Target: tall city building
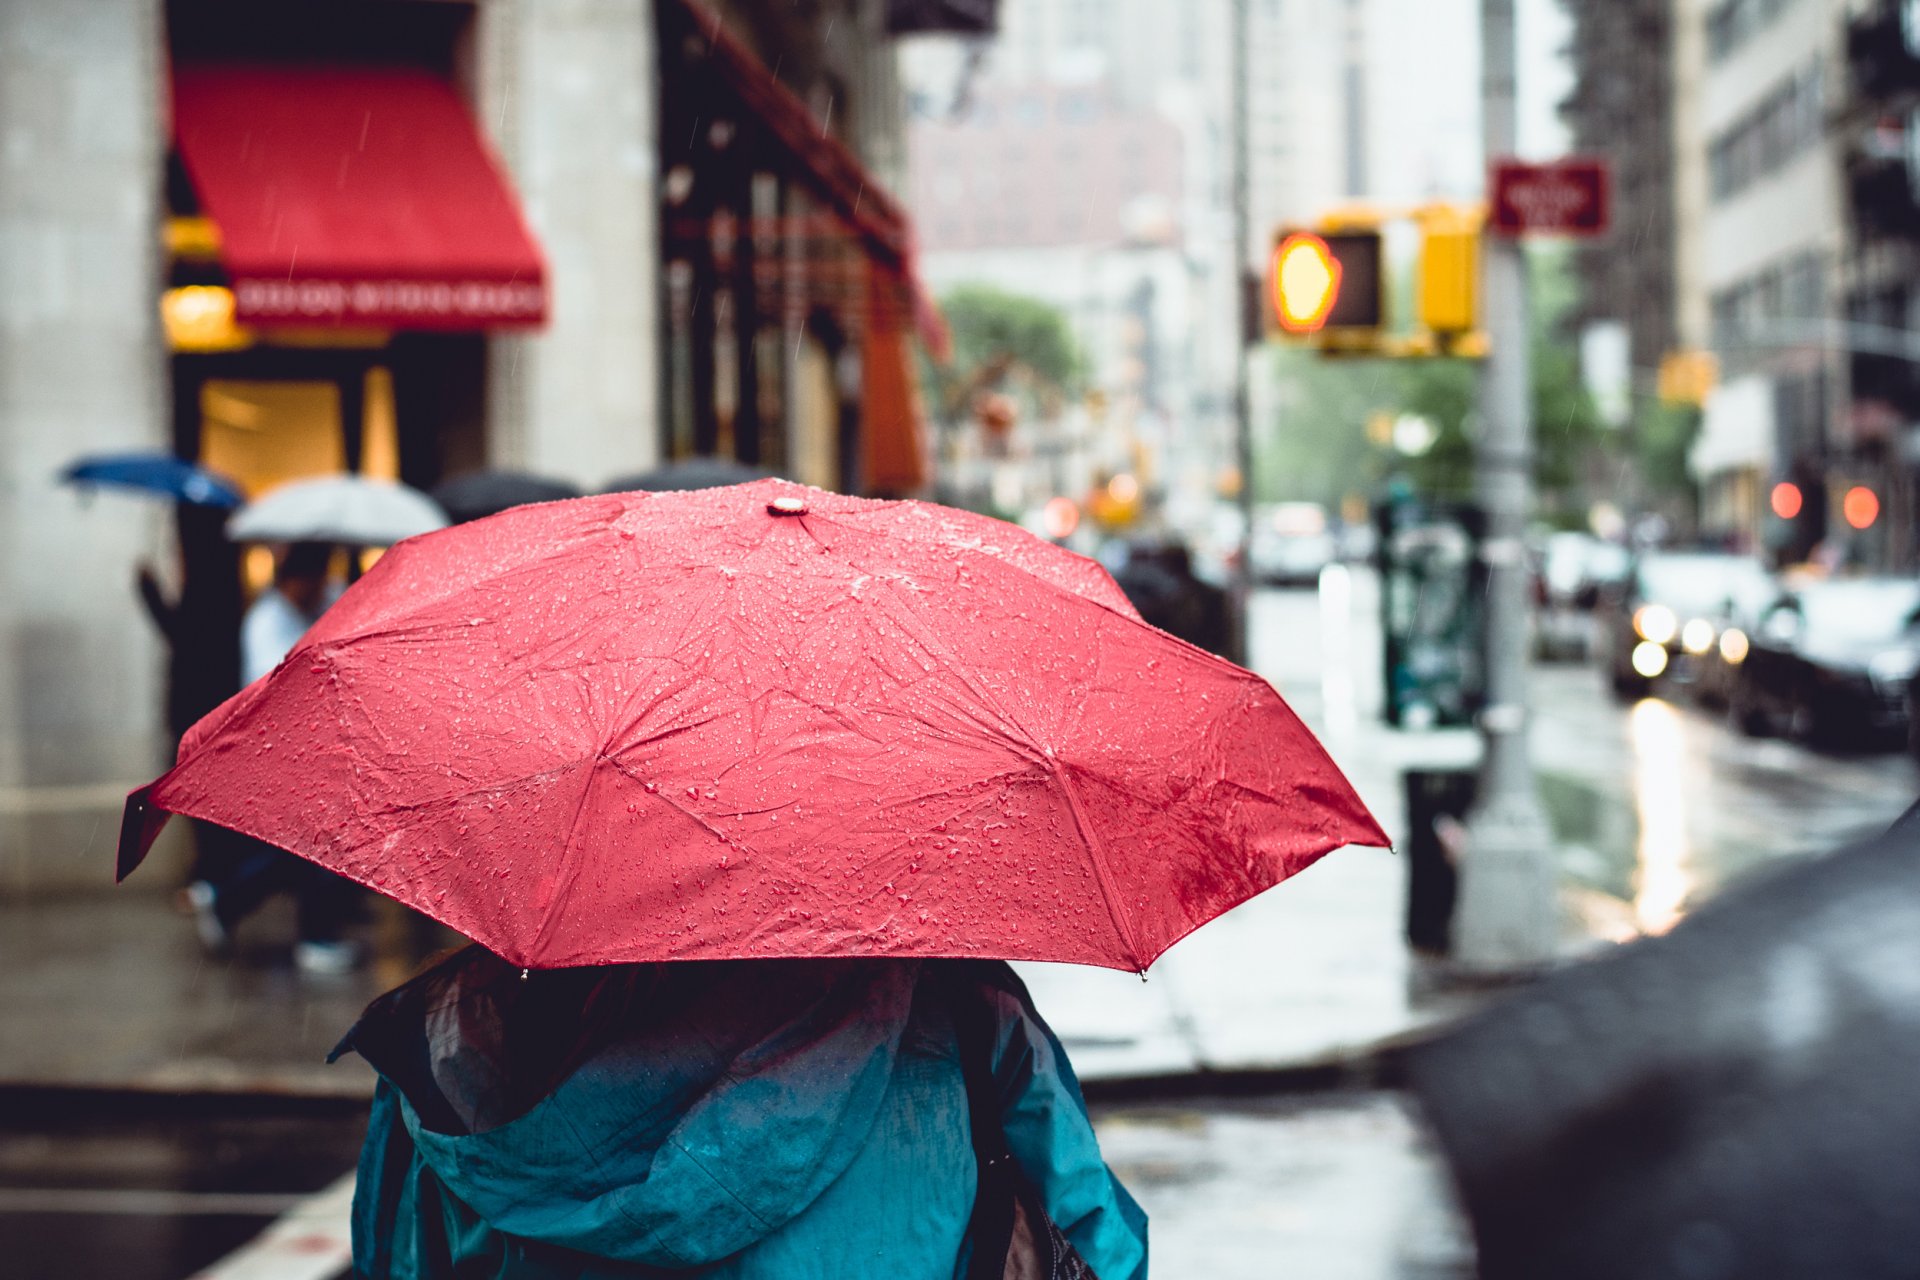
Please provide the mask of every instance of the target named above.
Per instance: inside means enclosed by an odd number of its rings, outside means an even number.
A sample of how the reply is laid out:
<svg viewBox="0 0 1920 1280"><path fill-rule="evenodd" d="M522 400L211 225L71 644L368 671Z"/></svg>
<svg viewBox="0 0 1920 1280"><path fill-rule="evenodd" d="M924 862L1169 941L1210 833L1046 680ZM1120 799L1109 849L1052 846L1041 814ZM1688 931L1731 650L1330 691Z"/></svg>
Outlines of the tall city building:
<svg viewBox="0 0 1920 1280"><path fill-rule="evenodd" d="M1235 32L1231 0L1170 4L1157 0L1004 0L999 34L974 62L952 47L911 50L906 64L910 93L926 108L911 145L916 212L923 217L929 277L938 285L969 278L997 279L1067 308L1098 369L1134 369L1136 353L1111 346L1137 327L1121 313L1147 311L1146 328L1164 347L1155 358L1158 398L1194 468L1229 457L1239 271L1260 272L1275 229L1310 223L1340 203L1473 196L1479 183L1475 10L1468 0L1245 0L1245 32ZM1033 148L1054 145L1053 136L1036 133L1031 144L1009 138L1008 104L1036 119L1047 103L1097 103L1105 129L1128 141L1120 151L1094 144L1064 163L1031 167ZM1232 60L1243 34L1249 72L1246 126L1251 235L1237 270L1232 247ZM1079 239L1061 240L1059 209L1083 203L1098 207ZM1143 159L1149 149L1168 168L1088 177L1088 165ZM1156 280L1149 295L1142 294L1135 270ZM1063 142L1075 126L1063 120L1056 131ZM1116 236L1123 214L1134 230Z"/></svg>
<svg viewBox="0 0 1920 1280"><path fill-rule="evenodd" d="M1694 457L1707 527L1758 536L1779 558L1802 559L1832 532L1827 503L1831 461L1852 446L1848 360L1825 326L1840 315L1851 225L1841 152L1830 120L1845 88L1845 0L1718 0L1679 8L1677 20L1693 25L1685 42L1699 57L1686 135L1675 138L1704 182L1703 202L1687 209L1686 283L1696 296L1680 301L1681 314L1706 313L1709 343L1721 362L1721 384L1709 400ZM1789 520L1768 518L1769 494L1783 481L1799 490L1799 513Z"/></svg>
<svg viewBox="0 0 1920 1280"><path fill-rule="evenodd" d="M1646 374L1675 346L1676 181L1674 119L1675 75L1665 55L1673 41L1673 0L1570 0L1575 86L1561 108L1574 152L1604 156L1610 165L1613 234L1575 249L1573 259L1581 288L1583 318L1590 322L1622 324L1627 329L1631 368Z"/></svg>

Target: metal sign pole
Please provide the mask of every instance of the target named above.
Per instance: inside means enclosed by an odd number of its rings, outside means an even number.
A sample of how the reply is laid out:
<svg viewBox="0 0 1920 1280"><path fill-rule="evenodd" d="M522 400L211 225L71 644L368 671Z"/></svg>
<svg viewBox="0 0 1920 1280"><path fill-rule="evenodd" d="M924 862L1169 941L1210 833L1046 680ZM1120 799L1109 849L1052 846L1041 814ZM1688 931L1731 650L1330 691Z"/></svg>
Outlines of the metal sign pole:
<svg viewBox="0 0 1920 1280"><path fill-rule="evenodd" d="M1559 933L1557 860L1551 830L1537 792L1529 756L1526 675L1528 608L1524 535L1533 504L1529 334L1525 259L1519 237L1494 234L1483 245L1483 299L1491 350L1481 373L1481 433L1476 456L1477 489L1488 523L1482 551L1487 570L1487 704L1480 718L1485 754L1475 806L1469 816L1454 947L1455 964L1464 972L1489 976L1527 972L1552 963ZM1514 0L1482 0L1484 139L1489 164L1513 153L1516 142Z"/></svg>
<svg viewBox="0 0 1920 1280"><path fill-rule="evenodd" d="M1254 484L1249 358L1257 333L1257 313L1250 297L1248 261L1250 218L1249 129L1248 0L1232 0L1229 11L1231 55L1230 135L1232 151L1232 274L1235 308L1234 399L1235 464L1239 477L1237 499L1242 525L1239 553L1231 581L1234 658L1243 665L1251 665L1250 626Z"/></svg>

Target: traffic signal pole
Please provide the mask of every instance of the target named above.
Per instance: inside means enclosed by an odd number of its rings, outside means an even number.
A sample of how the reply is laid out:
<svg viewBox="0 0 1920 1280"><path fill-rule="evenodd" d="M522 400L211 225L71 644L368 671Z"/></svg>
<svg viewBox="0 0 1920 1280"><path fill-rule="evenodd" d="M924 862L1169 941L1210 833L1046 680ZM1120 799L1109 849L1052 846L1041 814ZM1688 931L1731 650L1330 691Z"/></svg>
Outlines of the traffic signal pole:
<svg viewBox="0 0 1920 1280"><path fill-rule="evenodd" d="M1480 388L1480 434L1476 454L1476 489L1487 520L1482 553L1487 575L1486 706L1480 718L1484 755L1475 805L1468 818L1453 947L1455 967L1467 974L1489 977L1522 974L1548 966L1556 955L1559 931L1557 854L1529 760L1527 679L1528 573L1524 537L1533 506L1530 342L1525 258L1519 237L1489 233L1482 244L1482 295L1490 352L1483 363ZM1516 147L1516 57L1514 0L1482 0L1483 139L1488 163L1513 154Z"/></svg>
<svg viewBox="0 0 1920 1280"><path fill-rule="evenodd" d="M1234 656L1242 665L1251 665L1250 622L1254 504L1253 443L1249 361L1256 338L1258 313L1249 284L1249 238L1251 215L1249 124L1249 0L1231 0L1229 10L1230 72L1231 218L1233 302L1236 311L1233 396L1235 463L1239 478L1237 499L1242 525L1239 553L1231 580Z"/></svg>

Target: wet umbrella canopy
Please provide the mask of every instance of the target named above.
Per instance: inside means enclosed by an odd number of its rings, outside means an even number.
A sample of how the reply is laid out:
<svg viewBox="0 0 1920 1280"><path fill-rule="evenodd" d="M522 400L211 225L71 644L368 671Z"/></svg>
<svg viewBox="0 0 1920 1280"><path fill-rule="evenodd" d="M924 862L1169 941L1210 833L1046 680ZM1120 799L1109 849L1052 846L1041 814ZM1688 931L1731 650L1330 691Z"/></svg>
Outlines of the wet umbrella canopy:
<svg viewBox="0 0 1920 1280"><path fill-rule="evenodd" d="M91 456L75 460L61 472L61 481L83 487L111 487L174 499L185 504L218 508L240 507L245 498L237 486L228 478L168 454L127 453Z"/></svg>
<svg viewBox="0 0 1920 1280"><path fill-rule="evenodd" d="M1183 934L1345 843L1385 843L1380 830L1324 751L1262 679L1145 626L1098 566L999 522L930 505L857 500L773 480L696 493L606 495L521 509L400 545L339 601L274 673L230 700L189 734L174 769L129 799L120 872L131 871L169 811L257 834L419 909L523 966L557 966L642 960L879 955L1027 957L1141 970Z"/></svg>
<svg viewBox="0 0 1920 1280"><path fill-rule="evenodd" d="M228 538L242 542L331 542L365 546L387 546L407 538L447 526L446 514L424 494L408 486L351 475L332 475L286 483L240 509L227 524Z"/></svg>

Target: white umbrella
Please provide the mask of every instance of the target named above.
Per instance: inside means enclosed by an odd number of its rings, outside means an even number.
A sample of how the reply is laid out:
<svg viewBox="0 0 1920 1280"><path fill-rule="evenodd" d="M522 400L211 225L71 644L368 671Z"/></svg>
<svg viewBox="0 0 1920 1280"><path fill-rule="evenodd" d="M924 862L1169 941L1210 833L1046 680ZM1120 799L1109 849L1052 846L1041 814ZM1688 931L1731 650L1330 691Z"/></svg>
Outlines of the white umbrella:
<svg viewBox="0 0 1920 1280"><path fill-rule="evenodd" d="M284 542L317 541L384 547L412 536L448 526L444 512L425 494L408 486L350 475L335 475L285 484L238 510L225 527L229 538L237 542Z"/></svg>

